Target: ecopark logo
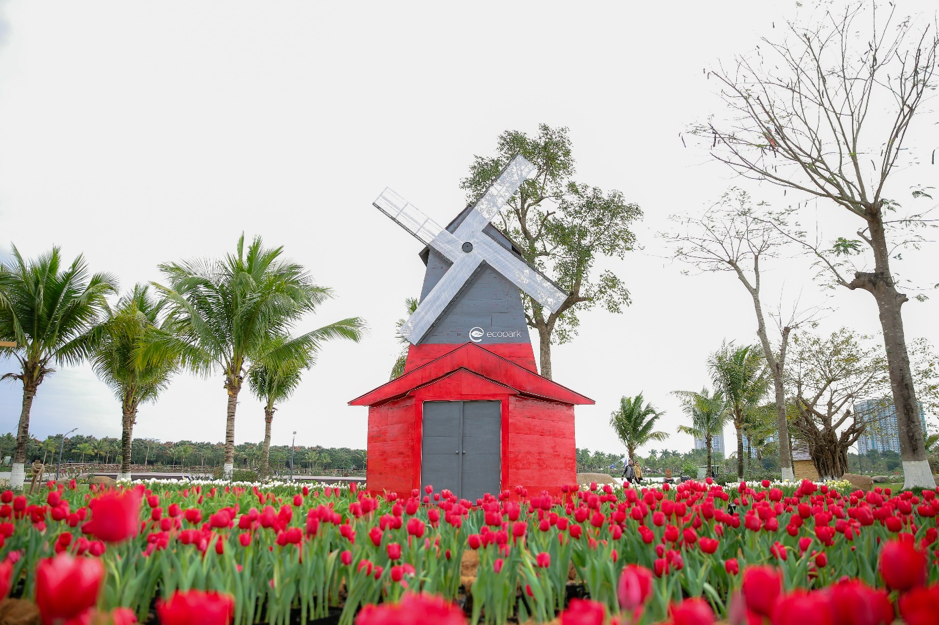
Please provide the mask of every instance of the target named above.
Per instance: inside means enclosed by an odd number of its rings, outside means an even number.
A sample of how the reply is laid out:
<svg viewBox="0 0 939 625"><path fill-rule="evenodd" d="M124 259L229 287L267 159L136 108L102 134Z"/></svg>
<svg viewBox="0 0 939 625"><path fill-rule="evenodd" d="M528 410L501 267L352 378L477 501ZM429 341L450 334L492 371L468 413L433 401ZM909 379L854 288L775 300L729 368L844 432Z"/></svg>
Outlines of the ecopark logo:
<svg viewBox="0 0 939 625"><path fill-rule="evenodd" d="M474 327L468 333L470 340L476 343L482 342L483 338L521 338L521 331L485 331L480 327Z"/></svg>

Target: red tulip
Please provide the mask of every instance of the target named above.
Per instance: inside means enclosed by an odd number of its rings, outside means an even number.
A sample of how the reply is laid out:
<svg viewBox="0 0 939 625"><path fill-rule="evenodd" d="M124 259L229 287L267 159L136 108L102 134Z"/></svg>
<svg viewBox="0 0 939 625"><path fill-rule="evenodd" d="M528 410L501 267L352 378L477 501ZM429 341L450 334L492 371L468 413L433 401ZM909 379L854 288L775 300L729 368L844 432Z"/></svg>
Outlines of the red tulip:
<svg viewBox="0 0 939 625"><path fill-rule="evenodd" d="M104 567L99 559L82 557L75 558L65 552L52 558L42 560L37 567L36 576L35 602L40 612L44 625L50 625L60 620L66 620L79 616L96 604L104 574Z"/></svg>
<svg viewBox="0 0 939 625"><path fill-rule="evenodd" d="M560 625L603 625L606 616L605 609L602 604L596 601L588 600L584 600L575 598L570 601L569 607L560 614Z"/></svg>
<svg viewBox="0 0 939 625"><path fill-rule="evenodd" d="M926 555L919 551L910 540L902 539L889 541L881 550L879 566L879 570L887 586L895 590L904 591L925 584L927 560Z"/></svg>
<svg viewBox="0 0 939 625"><path fill-rule="evenodd" d="M122 542L137 535L140 522L141 493L135 490L131 490L120 493L108 493L95 498L89 504L92 514L92 519L83 526L83 531L91 534L101 540L112 543Z"/></svg>
<svg viewBox="0 0 939 625"><path fill-rule="evenodd" d="M234 618L234 600L231 596L211 591L207 592L196 590L184 591L176 591L169 601L158 601L157 606L157 614L162 625L229 625Z"/></svg>
<svg viewBox="0 0 939 625"><path fill-rule="evenodd" d="M466 620L463 611L441 597L420 594L406 594L398 605L389 602L378 605L373 604L367 605L360 611L355 620L356 625L417 625L427 623L433 623L437 625L466 625Z"/></svg>
<svg viewBox="0 0 939 625"><path fill-rule="evenodd" d="M537 555L536 561L539 568L546 568L550 567L551 559L550 553L546 552L542 552Z"/></svg>
<svg viewBox="0 0 939 625"><path fill-rule="evenodd" d="M739 572L739 564L736 558L732 558L725 561L725 568L726 572L730 575L737 575Z"/></svg>
<svg viewBox="0 0 939 625"><path fill-rule="evenodd" d="M912 589L901 596L899 602L900 613L907 625L935 625L939 620L939 585L934 585L928 588L921 587Z"/></svg>
<svg viewBox="0 0 939 625"><path fill-rule="evenodd" d="M783 579L781 571L773 567L765 566L754 566L746 569L743 574L742 591L747 609L766 617L771 617L777 600L782 592L782 585Z"/></svg>
<svg viewBox="0 0 939 625"><path fill-rule="evenodd" d="M672 621L674 625L712 625L715 621L713 611L705 600L698 598L687 599L672 607Z"/></svg>
<svg viewBox="0 0 939 625"><path fill-rule="evenodd" d="M701 537L698 542L701 551L707 554L714 554L719 546L719 541L717 540L706 537Z"/></svg>
<svg viewBox="0 0 939 625"><path fill-rule="evenodd" d="M8 559L0 563L0 602L2 602L6 597L9 592L12 585L12 578L14 563Z"/></svg>
<svg viewBox="0 0 939 625"><path fill-rule="evenodd" d="M401 558L401 545L397 543L389 543L386 548L389 559L393 561L397 560Z"/></svg>
<svg viewBox="0 0 939 625"><path fill-rule="evenodd" d="M413 517L409 519L406 527L409 535L419 538L423 536L425 529L425 525L419 518Z"/></svg>
<svg viewBox="0 0 939 625"><path fill-rule="evenodd" d="M894 614L893 608L885 591L872 589L859 580L848 580L833 585L826 591L833 611L835 625L888 625L893 622Z"/></svg>
<svg viewBox="0 0 939 625"><path fill-rule="evenodd" d="M820 592L809 592L799 589L780 599L777 604L772 617L772 625L805 625L809 623L813 625L835 625L832 610L829 604L827 594Z"/></svg>
<svg viewBox="0 0 939 625"><path fill-rule="evenodd" d="M650 570L642 566L634 564L629 564L623 569L618 586L618 596L620 607L627 612L632 612L644 604L652 592L653 576Z"/></svg>

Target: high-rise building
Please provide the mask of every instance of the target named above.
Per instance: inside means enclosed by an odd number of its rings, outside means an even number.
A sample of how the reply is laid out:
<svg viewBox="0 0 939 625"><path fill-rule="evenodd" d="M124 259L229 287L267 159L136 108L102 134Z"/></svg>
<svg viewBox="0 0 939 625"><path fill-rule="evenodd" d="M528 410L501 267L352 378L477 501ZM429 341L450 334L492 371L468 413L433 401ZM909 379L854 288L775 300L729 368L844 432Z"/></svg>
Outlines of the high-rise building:
<svg viewBox="0 0 939 625"><path fill-rule="evenodd" d="M898 421L894 402L889 398L863 400L854 404L854 409L857 420L865 425L865 431L858 440L859 453L864 454L871 450L901 452L898 431ZM926 434L926 424L925 413L921 404L919 414L923 433Z"/></svg>
<svg viewBox="0 0 939 625"><path fill-rule="evenodd" d="M725 449L723 432L717 436L713 436L711 441L712 447L712 453L724 453ZM695 449L706 449L706 443L704 439L694 438Z"/></svg>

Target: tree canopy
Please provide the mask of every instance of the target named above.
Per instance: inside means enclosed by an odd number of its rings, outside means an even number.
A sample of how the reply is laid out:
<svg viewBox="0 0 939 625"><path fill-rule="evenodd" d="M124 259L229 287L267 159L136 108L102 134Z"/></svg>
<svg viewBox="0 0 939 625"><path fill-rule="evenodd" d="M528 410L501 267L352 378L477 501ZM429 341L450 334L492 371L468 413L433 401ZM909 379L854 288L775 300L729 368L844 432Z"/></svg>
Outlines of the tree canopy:
<svg viewBox="0 0 939 625"><path fill-rule="evenodd" d="M567 127L552 128L542 123L536 137L518 131L507 131L498 137L495 156L476 156L467 177L460 182L469 202L477 201L514 155L520 154L536 166L537 171L508 202L508 207L493 223L518 246L523 258L570 293L556 313L552 313L523 293L527 324L539 332L541 375L552 378L550 344L567 342L576 336L580 313L599 306L615 314L630 303L630 295L623 280L609 269L596 271L596 263L602 257L621 258L636 246L636 236L629 227L643 215L638 205L627 202L620 191L607 191L574 181L575 163Z"/></svg>

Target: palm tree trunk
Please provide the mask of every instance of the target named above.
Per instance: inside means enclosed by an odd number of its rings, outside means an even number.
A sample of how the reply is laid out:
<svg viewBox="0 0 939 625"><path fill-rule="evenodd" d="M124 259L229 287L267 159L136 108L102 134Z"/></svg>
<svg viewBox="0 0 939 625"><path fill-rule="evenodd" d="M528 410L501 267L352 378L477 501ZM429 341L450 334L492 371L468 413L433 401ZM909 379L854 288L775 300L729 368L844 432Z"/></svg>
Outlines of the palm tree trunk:
<svg viewBox="0 0 939 625"><path fill-rule="evenodd" d="M233 380L230 380L225 384L228 391L227 418L225 448L225 459L223 469L223 475L224 479L231 479L234 467L234 451L235 415L237 403L237 397L240 390L240 384Z"/></svg>
<svg viewBox="0 0 939 625"><path fill-rule="evenodd" d="M132 433L136 415L136 404L125 402L122 419L122 454L121 465L118 477L119 480L132 480L130 471L132 451Z"/></svg>
<svg viewBox="0 0 939 625"><path fill-rule="evenodd" d="M713 476L712 465L712 439L711 435L707 435L705 440L706 444L707 454L707 477Z"/></svg>
<svg viewBox="0 0 939 625"><path fill-rule="evenodd" d="M743 439L743 430L738 420L735 426L737 437L737 461L738 479L743 479L744 473L744 465L743 454L744 450Z"/></svg>
<svg viewBox="0 0 939 625"><path fill-rule="evenodd" d="M270 474L270 464L269 455L271 436L271 429L274 410L270 406L265 406L265 434L261 456L261 476L266 479Z"/></svg>
<svg viewBox="0 0 939 625"><path fill-rule="evenodd" d="M10 489L19 490L24 487L25 479L25 468L27 449L29 438L29 423L31 407L33 400L38 389L38 384L30 380L28 372L24 371L22 408L18 426L16 444L13 457L12 470L10 481Z"/></svg>

